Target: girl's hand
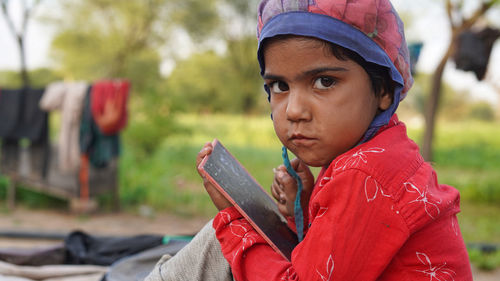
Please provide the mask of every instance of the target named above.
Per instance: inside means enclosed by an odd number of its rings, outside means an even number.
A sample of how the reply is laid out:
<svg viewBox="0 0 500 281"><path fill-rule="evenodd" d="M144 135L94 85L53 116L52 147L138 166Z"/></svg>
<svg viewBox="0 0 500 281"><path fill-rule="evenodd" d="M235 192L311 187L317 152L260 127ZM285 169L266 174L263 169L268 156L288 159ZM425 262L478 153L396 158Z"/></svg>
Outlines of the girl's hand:
<svg viewBox="0 0 500 281"><path fill-rule="evenodd" d="M212 201L219 211L229 207L233 206L230 201L226 199L212 183L206 179L199 169L198 172L202 178L204 186L210 197ZM204 157L211 154L213 149L212 143L207 142L200 151L197 156L196 161L196 167L198 167L202 161Z"/></svg>
<svg viewBox="0 0 500 281"><path fill-rule="evenodd" d="M280 213L285 216L294 217L294 204L298 187L296 182L292 176L287 171L285 165L281 165L274 169L274 179L271 188L272 195L277 200ZM290 161L293 168L297 173L301 179L303 184L303 188L301 196L301 205L303 209L307 208L314 184L314 178L308 166L297 158Z"/></svg>

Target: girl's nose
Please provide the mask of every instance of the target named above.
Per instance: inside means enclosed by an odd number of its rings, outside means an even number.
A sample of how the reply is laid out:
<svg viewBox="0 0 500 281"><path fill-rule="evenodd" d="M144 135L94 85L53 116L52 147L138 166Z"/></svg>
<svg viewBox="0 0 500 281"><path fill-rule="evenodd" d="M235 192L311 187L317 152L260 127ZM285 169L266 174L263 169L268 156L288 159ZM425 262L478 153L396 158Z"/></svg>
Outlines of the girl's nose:
<svg viewBox="0 0 500 281"><path fill-rule="evenodd" d="M290 90L288 97L288 102L286 112L288 121L296 122L301 121L305 121L309 120L311 116L308 104L307 99L306 93L300 90Z"/></svg>

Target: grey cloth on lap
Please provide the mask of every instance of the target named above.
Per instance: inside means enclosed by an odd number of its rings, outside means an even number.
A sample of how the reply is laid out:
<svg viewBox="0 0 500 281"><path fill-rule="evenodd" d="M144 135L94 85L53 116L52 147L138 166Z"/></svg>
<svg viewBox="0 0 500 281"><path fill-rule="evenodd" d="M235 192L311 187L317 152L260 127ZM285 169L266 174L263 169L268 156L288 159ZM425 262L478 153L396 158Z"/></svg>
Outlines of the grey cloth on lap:
<svg viewBox="0 0 500 281"><path fill-rule="evenodd" d="M199 231L190 243L183 248L174 256L164 255L156 265L152 272L145 278L145 281L233 281L230 266L222 254L220 245L215 235L211 220Z"/></svg>

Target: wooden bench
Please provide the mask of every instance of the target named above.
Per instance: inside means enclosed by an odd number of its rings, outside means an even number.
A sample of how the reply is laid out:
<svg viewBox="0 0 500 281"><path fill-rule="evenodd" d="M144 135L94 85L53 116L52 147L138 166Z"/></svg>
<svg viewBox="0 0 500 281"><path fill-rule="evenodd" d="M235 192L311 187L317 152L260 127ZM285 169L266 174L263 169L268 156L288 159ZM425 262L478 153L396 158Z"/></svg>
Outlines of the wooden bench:
<svg viewBox="0 0 500 281"><path fill-rule="evenodd" d="M0 174L4 175L10 178L10 182L7 188L7 204L10 209L15 208L16 194L16 189L19 184L28 189L66 200L70 203L70 207L72 211L83 211L80 209L93 209L97 208L95 197L101 194L108 193L112 194L112 206L114 210L119 210L119 195L117 175L118 173L118 158L111 160L107 167L98 169L94 168L89 164L89 199L82 199L81 195L78 171L72 172L62 172L58 166L57 147L53 145L46 149L38 147L31 147L28 145L8 145L2 144L0 159ZM48 160L45 155L48 151Z"/></svg>

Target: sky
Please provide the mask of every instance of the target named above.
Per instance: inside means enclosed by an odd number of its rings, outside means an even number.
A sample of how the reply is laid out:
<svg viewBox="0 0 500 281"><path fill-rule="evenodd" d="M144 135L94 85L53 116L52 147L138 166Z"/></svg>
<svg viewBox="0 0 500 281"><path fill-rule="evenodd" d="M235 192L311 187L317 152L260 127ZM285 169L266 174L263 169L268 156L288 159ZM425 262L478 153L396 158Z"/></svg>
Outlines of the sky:
<svg viewBox="0 0 500 281"><path fill-rule="evenodd" d="M28 68L32 69L49 65L50 63L47 57L51 41L55 31L49 26L45 25L40 22L35 20L30 20L28 27L28 31L25 39L26 53ZM19 57L19 53L15 39L8 27L2 12L0 15L0 69L6 69L15 70L19 69L20 62ZM21 14L20 5L21 1L11 1L12 5L10 7L11 15L15 16L14 20L17 29L20 25L20 20ZM52 1L42 1L36 14L44 13L48 8L47 3L53 5Z"/></svg>
<svg viewBox="0 0 500 281"><path fill-rule="evenodd" d="M419 72L432 73L446 48L450 37L449 25L444 8L444 1L428 0L413 1L409 0L392 0L393 4L404 20L409 18L410 24L405 25L406 38L408 42L421 41L424 45L417 67ZM478 82L473 73L455 70L452 62L448 63L445 72L444 79L456 89L470 92L474 98L488 101L496 105L500 102L500 40L496 41L491 55L486 81ZM30 22L26 39L26 49L28 68L32 69L45 66L50 66L50 60L48 54L54 31L53 27L46 25L35 19ZM8 29L3 15L0 15L0 69L7 69L14 70L19 69L19 57L14 38ZM37 14L42 14L55 9L55 0L44 0L40 6ZM166 58L162 69L164 73L168 73L173 67L171 59ZM480 1L466 1L465 9L472 11ZM18 4L22 1L13 1L12 14L20 16ZM489 14L487 18L500 19L500 8ZM179 40L185 44L190 44L185 40ZM491 86L497 84L497 89ZM496 26L500 27L500 21Z"/></svg>

